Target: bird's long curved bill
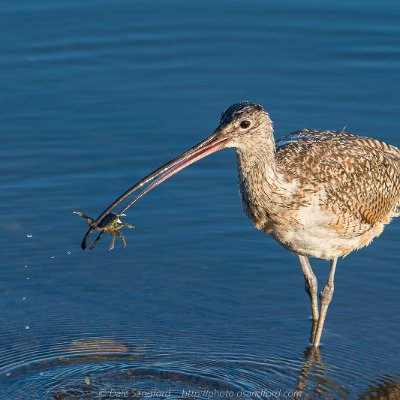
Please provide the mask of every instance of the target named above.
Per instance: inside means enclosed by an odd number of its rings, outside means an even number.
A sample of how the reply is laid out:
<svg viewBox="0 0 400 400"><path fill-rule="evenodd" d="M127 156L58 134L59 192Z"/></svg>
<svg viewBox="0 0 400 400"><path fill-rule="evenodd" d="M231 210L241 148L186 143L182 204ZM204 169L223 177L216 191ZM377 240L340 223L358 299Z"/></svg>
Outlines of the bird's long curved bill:
<svg viewBox="0 0 400 400"><path fill-rule="evenodd" d="M138 182L116 199L113 203L109 205L97 219L95 224L98 224L117 206L139 189L143 188L124 208L120 213L123 213L147 193L166 180L181 170L203 158L225 147L226 147L227 138L224 138L220 131L217 130L209 137L187 151L158 168ZM84 237L81 245L82 249L86 248L90 236L94 229L91 226Z"/></svg>

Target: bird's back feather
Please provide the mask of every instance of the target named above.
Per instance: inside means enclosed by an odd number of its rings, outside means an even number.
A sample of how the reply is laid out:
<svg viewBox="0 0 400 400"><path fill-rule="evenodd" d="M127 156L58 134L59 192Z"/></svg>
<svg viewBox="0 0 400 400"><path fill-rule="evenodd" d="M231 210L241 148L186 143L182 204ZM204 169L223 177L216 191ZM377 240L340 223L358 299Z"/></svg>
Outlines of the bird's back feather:
<svg viewBox="0 0 400 400"><path fill-rule="evenodd" d="M276 158L279 169L284 172L286 179L298 181L299 186L307 190L326 190L326 199L321 206L336 213L341 220L344 230L361 233L378 222L386 223L396 214L400 201L400 151L395 147L378 140L355 135L347 132L321 131L309 129L305 129L293 133L278 140L276 144Z"/></svg>

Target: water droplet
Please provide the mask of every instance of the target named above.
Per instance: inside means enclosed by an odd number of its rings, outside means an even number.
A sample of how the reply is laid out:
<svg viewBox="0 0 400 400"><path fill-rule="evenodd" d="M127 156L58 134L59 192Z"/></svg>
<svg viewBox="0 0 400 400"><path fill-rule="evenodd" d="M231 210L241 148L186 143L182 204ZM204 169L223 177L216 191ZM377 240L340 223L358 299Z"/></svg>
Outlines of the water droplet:
<svg viewBox="0 0 400 400"><path fill-rule="evenodd" d="M28 265L23 266L26 268L28 268Z"/></svg>
<svg viewBox="0 0 400 400"><path fill-rule="evenodd" d="M29 324L28 326L27 324L25 327L26 330L29 330L30 328Z"/></svg>
<svg viewBox="0 0 400 400"><path fill-rule="evenodd" d="M27 277L26 280L29 280L31 278Z"/></svg>
<svg viewBox="0 0 400 400"><path fill-rule="evenodd" d="M52 256L51 255L51 259L54 259L56 257Z"/></svg>
<svg viewBox="0 0 400 400"><path fill-rule="evenodd" d="M32 238L33 235L31 234L27 234L27 238Z"/></svg>
<svg viewBox="0 0 400 400"><path fill-rule="evenodd" d="M22 300L24 301L28 298L26 296L21 298L23 299Z"/></svg>

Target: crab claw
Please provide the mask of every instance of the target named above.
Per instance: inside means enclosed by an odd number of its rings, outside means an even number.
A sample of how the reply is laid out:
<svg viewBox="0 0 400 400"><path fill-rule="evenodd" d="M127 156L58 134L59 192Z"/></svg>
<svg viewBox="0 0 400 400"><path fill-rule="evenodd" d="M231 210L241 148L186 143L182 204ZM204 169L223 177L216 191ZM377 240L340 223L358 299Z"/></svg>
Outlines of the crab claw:
<svg viewBox="0 0 400 400"><path fill-rule="evenodd" d="M78 211L74 211L73 213L85 219L89 226L94 227L96 226L96 221L82 212Z"/></svg>
<svg viewBox="0 0 400 400"><path fill-rule="evenodd" d="M125 222L122 222L120 219L119 221L123 226L124 227L131 229L135 228L134 227L133 225ZM121 238L124 244L124 247L126 247L126 242L125 242L123 234L121 232L122 237ZM117 214L118 216L119 217L126 216L126 214L122 213L121 214Z"/></svg>
<svg viewBox="0 0 400 400"><path fill-rule="evenodd" d="M118 218L118 222L122 225L124 226L122 227L130 228L130 229L134 228L134 226L128 223L126 223L120 220L120 217L126 216L125 212L120 214L116 214Z"/></svg>

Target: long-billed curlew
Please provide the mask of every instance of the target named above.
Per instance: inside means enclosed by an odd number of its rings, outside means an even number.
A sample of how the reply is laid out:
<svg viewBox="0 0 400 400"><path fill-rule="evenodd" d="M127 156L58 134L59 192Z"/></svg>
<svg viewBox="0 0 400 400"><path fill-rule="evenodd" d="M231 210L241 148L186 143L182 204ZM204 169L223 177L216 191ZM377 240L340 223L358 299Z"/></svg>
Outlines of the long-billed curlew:
<svg viewBox="0 0 400 400"><path fill-rule="evenodd" d="M119 204L139 188L144 188L120 213L125 211L144 195L162 182L189 165L221 149L231 147L236 149L240 191L244 210L257 228L270 235L291 252L297 254L304 274L306 291L310 297L313 322L310 340L315 347L319 346L327 310L334 292L334 277L337 259L365 246L382 233L384 226L390 222L392 217L399 216L400 194L400 151L395 147L377 140L343 132L302 129L274 142L273 125L268 113L259 105L247 102L241 102L231 106L222 113L219 125L212 135L184 153L154 171L124 193L105 210L96 221L97 226ZM320 311L317 296L317 281L309 262L309 257L330 260L330 272L326 283L320 294ZM94 228L90 227L83 240L82 249L86 248L87 242Z"/></svg>

